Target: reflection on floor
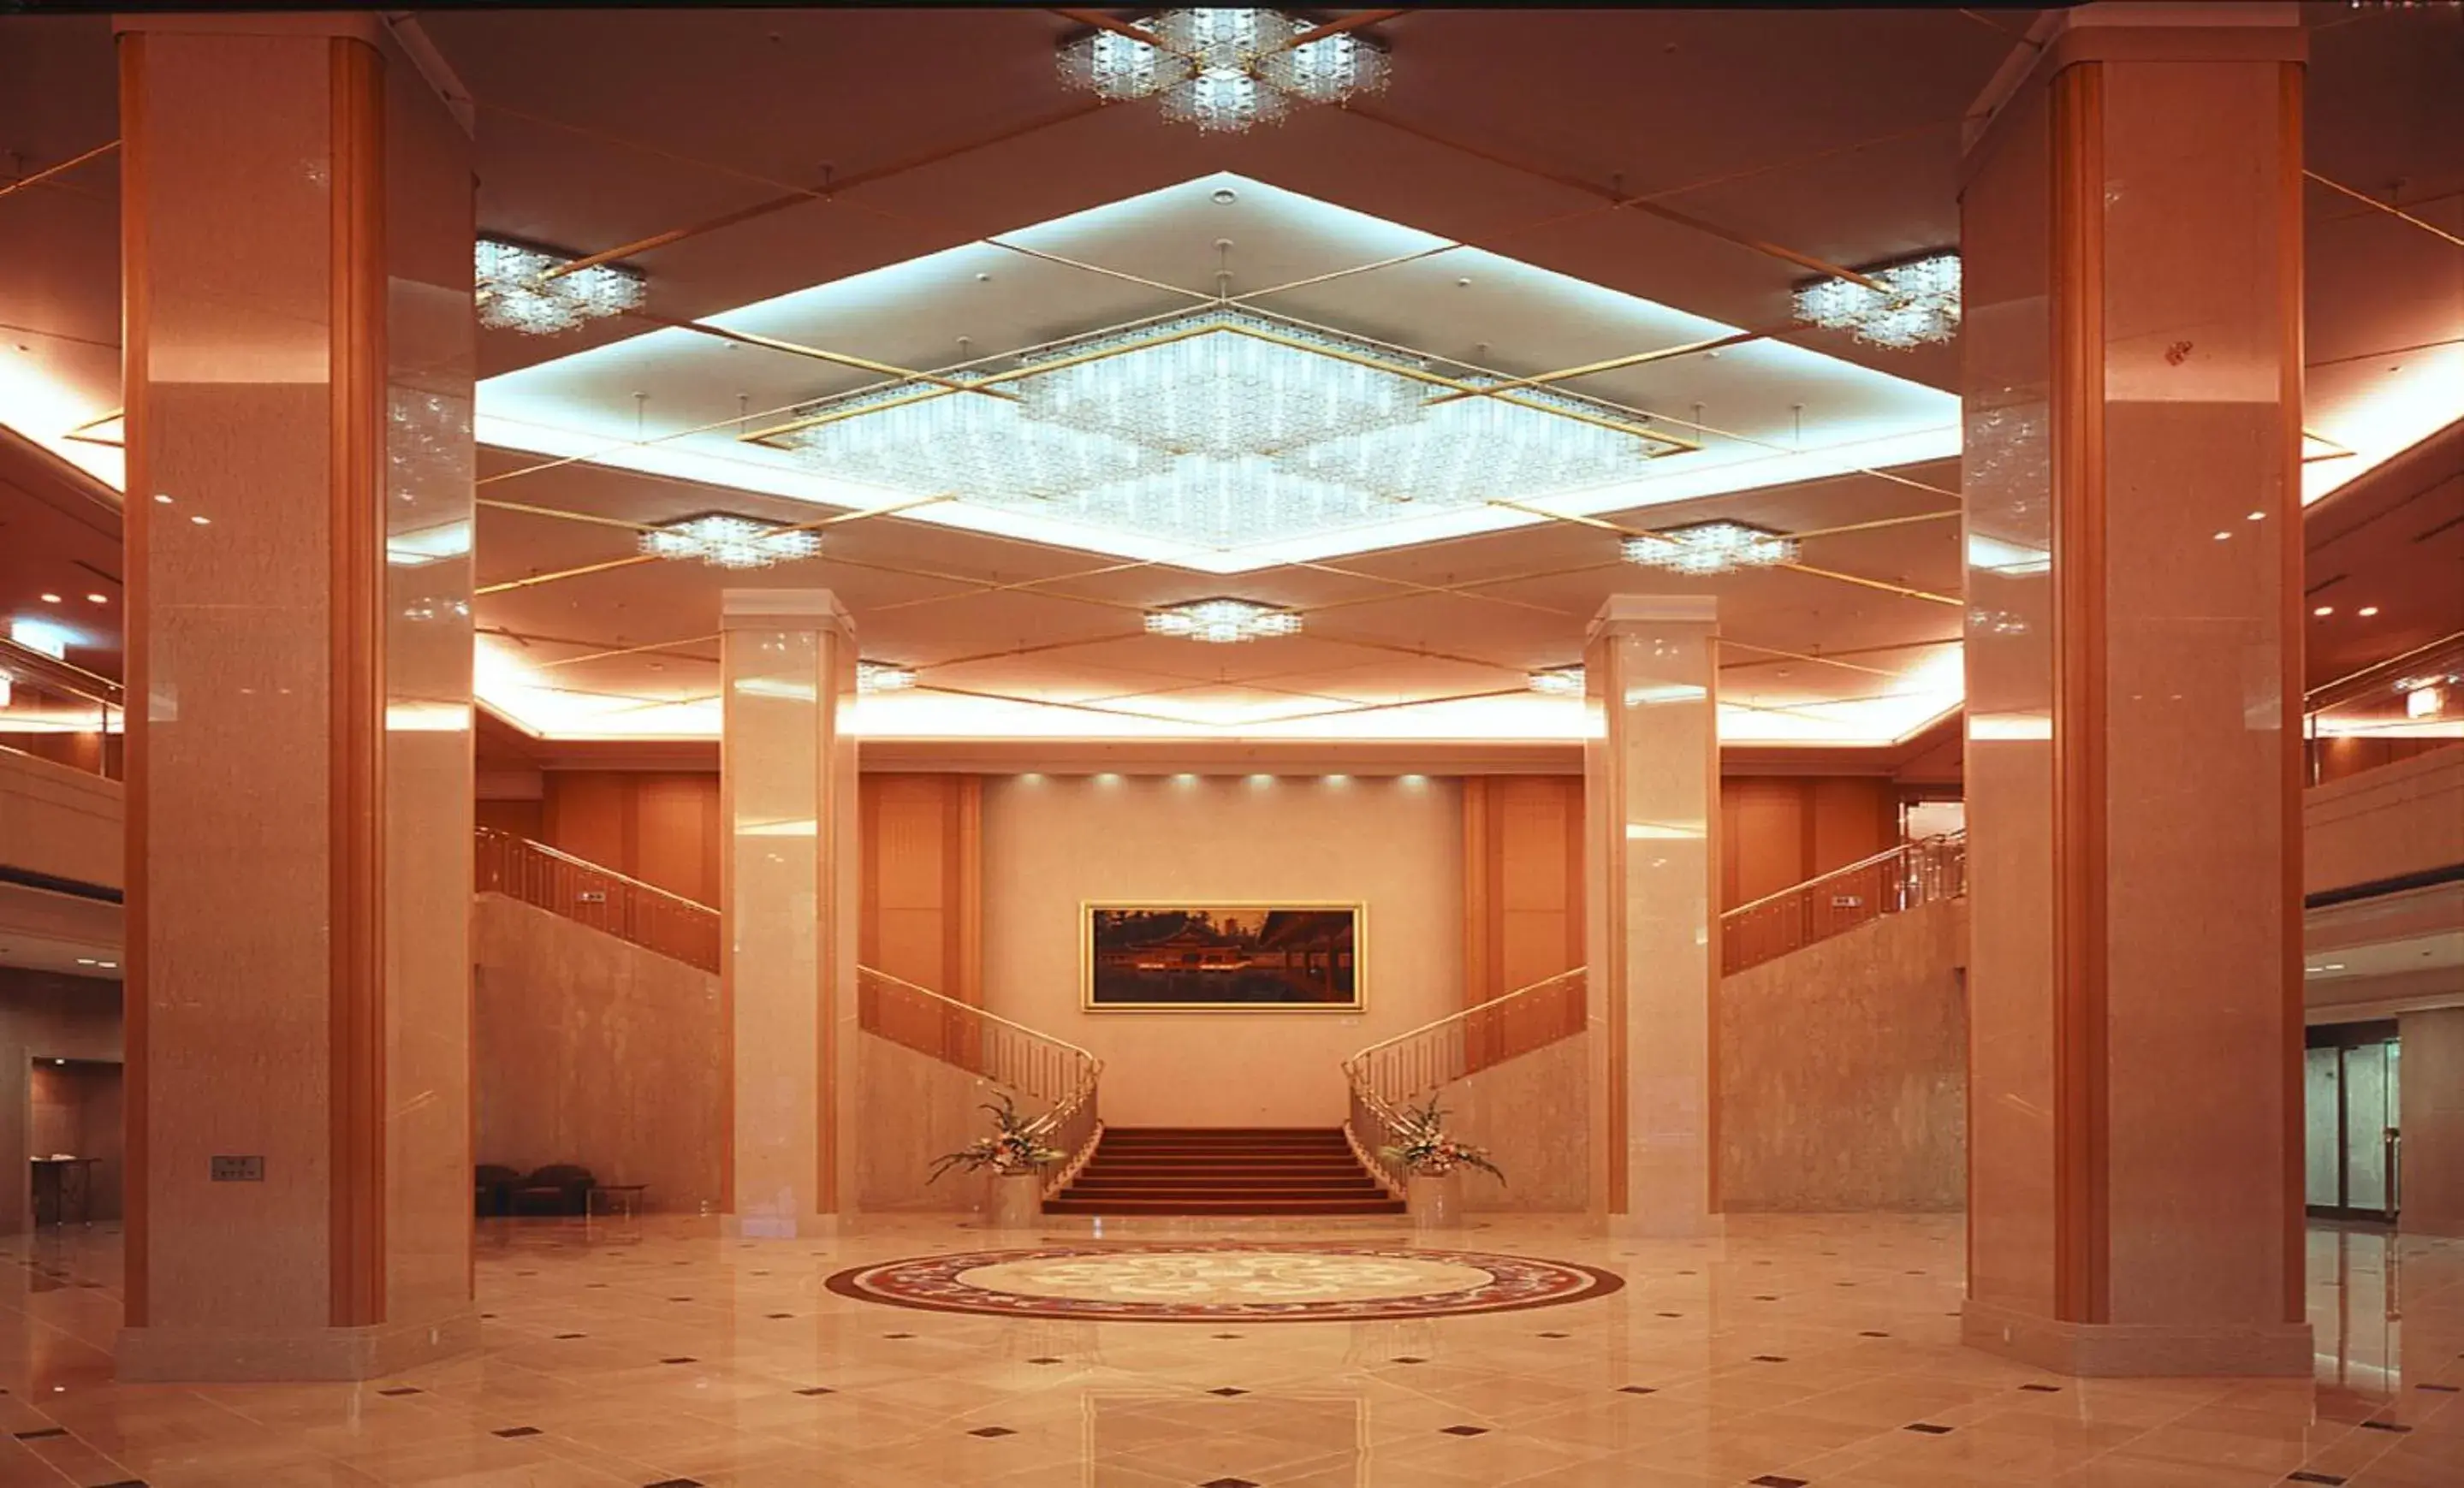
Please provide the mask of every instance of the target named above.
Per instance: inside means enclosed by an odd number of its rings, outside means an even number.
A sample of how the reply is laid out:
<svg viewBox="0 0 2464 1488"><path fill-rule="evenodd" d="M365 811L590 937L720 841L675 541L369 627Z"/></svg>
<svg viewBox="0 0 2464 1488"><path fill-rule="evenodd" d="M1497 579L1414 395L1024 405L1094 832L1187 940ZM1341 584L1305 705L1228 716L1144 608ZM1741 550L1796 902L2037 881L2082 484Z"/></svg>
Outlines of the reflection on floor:
<svg viewBox="0 0 2464 1488"><path fill-rule="evenodd" d="M364 1488L369 1485L964 1488L1647 1488L1801 1482L1827 1488L2061 1484L2089 1488L2234 1488L2293 1481L2373 1488L2458 1488L2464 1469L2464 1243L2320 1230L2311 1238L2311 1308L2321 1350L2317 1381L2082 1382L2047 1377L1955 1345L1962 1243L1955 1217L1737 1218L1725 1243L1608 1241L1529 1221L1473 1228L1450 1244L1587 1263L1625 1276L1623 1291L1546 1310L1433 1319L1225 1326L974 1317L889 1307L825 1291L824 1277L866 1262L1002 1242L976 1229L911 1220L845 1241L737 1244L676 1225L492 1228L481 1238L485 1355L366 1386L118 1387L110 1379L120 1243L108 1226L0 1244L0 1488L143 1482L156 1488Z"/></svg>

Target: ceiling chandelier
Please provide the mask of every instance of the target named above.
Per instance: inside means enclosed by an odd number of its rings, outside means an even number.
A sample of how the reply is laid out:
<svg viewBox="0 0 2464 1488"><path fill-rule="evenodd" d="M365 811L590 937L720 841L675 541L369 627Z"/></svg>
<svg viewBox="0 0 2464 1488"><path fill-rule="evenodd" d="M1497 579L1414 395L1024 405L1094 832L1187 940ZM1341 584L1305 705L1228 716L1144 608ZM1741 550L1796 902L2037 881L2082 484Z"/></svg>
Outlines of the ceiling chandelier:
<svg viewBox="0 0 2464 1488"><path fill-rule="evenodd" d="M1749 567L1767 567L1794 561L1798 552L1797 540L1768 529L1727 520L1713 520L1626 537L1622 554L1629 562L1691 575L1716 575Z"/></svg>
<svg viewBox="0 0 2464 1488"><path fill-rule="evenodd" d="M1325 28L1300 17L1272 10L1180 10L1161 11L1137 28L1096 30L1061 47L1059 76L1068 85L1113 101L1156 98L1164 118L1208 132L1238 131L1280 120L1295 103L1329 104L1384 88L1388 68L1383 51L1350 31L1318 35Z"/></svg>
<svg viewBox="0 0 2464 1488"><path fill-rule="evenodd" d="M1897 350L1951 339L1961 321L1961 259L1956 252L1943 252L1859 272L1884 287L1879 290L1844 278L1831 277L1798 287L1794 298L1796 318L1810 325L1849 332L1856 339Z"/></svg>
<svg viewBox="0 0 2464 1488"><path fill-rule="evenodd" d="M1220 598L1193 602L1146 613L1145 629L1154 634L1180 637L1210 644L1231 644L1298 633L1303 626L1300 614L1236 599Z"/></svg>
<svg viewBox="0 0 2464 1488"><path fill-rule="evenodd" d="M869 693L904 690L914 687L917 673L912 668L891 663L867 660L859 660L857 673L858 693Z"/></svg>
<svg viewBox="0 0 2464 1488"><path fill-rule="evenodd" d="M640 549L645 555L672 559L697 558L714 566L737 570L767 567L779 562L812 558L821 550L821 537L811 531L716 513L694 515L647 530L641 534Z"/></svg>
<svg viewBox="0 0 2464 1488"><path fill-rule="evenodd" d="M1585 695L1586 684L1585 668L1580 664L1530 671L1526 678L1529 690L1548 696L1579 697Z"/></svg>
<svg viewBox="0 0 2464 1488"><path fill-rule="evenodd" d="M556 334L642 306L646 282L640 272L618 265L597 265L551 278L547 276L576 261L573 257L507 240L480 237L475 242L474 263L479 322L484 326L538 335Z"/></svg>
<svg viewBox="0 0 2464 1488"><path fill-rule="evenodd" d="M1525 502L1639 475L1648 459L1694 448L1618 405L1558 391L1443 376L1426 359L1400 348L1248 310L1217 306L1046 344L1020 354L1009 368L891 383L802 405L784 425L745 436L795 450L805 463L829 473L919 494L956 493L959 499L1221 550L1239 548L1482 504L1504 493Z"/></svg>

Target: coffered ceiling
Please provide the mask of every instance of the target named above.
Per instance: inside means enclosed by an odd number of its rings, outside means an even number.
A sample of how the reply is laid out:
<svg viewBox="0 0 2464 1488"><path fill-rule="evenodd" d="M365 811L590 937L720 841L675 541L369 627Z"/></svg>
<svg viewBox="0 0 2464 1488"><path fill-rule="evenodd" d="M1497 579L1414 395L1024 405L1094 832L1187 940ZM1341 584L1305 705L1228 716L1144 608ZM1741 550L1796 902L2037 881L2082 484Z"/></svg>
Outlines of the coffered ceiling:
<svg viewBox="0 0 2464 1488"><path fill-rule="evenodd" d="M1958 121L2035 17L2024 9L1888 11L1412 11L1375 23L1394 61L1387 94L1243 135L1204 135L1061 89L1052 50L1078 23L1039 10L431 11L416 25L474 102L483 229L585 253L664 239L626 259L649 275L647 311L555 338L482 333L481 692L526 728L569 737L694 737L714 729L717 596L729 584L832 587L852 609L866 655L915 668L919 686L860 704L859 729L879 737L1571 739L1579 706L1525 690L1525 672L1577 660L1584 624L1607 594L1645 586L1720 596L1727 738L1862 744L1904 738L1959 701L1956 407L1957 344L1893 352L1790 325L1790 292L1822 263L1856 267L1957 243ZM1780 335L1567 381L1567 390L1643 410L1705 449L1653 460L1633 483L1291 546L1167 546L1028 524L930 492L847 486L737 434L872 377L811 350L925 371L1198 303L1324 275L1259 307L1514 378L1676 346L1731 328ZM2451 15L2311 6L2310 161L2322 178L2402 207L2410 222L2321 183L2309 196L2312 493L2380 467L2464 411L2464 23ZM61 436L118 405L109 158L0 200L0 225L30 249L0 273L0 313L28 349L0 360L0 419L112 476L110 451ZM2434 461L2413 493L2337 523L2338 571L2380 614L2321 621L2311 653L2360 665L2464 625L2463 488ZM24 173L110 138L110 42L99 18L0 21L0 123ZM747 576L632 557L643 527L715 509L825 528L821 556ZM1808 534L1798 567L1696 580L1639 572L1618 559L1621 535L1716 516ZM1301 612L1300 635L1220 647L1143 632L1146 608L1226 593ZM692 320L793 342L800 351L676 327Z"/></svg>

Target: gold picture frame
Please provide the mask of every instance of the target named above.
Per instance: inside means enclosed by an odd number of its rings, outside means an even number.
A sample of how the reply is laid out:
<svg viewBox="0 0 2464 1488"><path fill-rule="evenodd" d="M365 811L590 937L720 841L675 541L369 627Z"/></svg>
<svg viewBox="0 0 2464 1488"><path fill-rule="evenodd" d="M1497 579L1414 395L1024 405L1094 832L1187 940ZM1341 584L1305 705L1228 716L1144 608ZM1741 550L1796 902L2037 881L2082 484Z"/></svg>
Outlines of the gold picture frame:
<svg viewBox="0 0 2464 1488"><path fill-rule="evenodd" d="M1366 903L1359 901L1267 900L1082 900L1079 916L1081 1007L1090 1013L1266 1012L1358 1014L1366 1012ZM1339 927L1327 918L1338 912L1348 917ZM1240 996L1207 996L1218 988Z"/></svg>

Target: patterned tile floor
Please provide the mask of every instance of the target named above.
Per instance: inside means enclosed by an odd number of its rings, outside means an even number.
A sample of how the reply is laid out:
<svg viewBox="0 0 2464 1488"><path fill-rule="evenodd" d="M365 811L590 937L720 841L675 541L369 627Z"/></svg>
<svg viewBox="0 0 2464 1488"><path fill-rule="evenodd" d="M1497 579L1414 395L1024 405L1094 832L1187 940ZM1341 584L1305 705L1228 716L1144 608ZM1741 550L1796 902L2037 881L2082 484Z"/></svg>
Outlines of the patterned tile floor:
<svg viewBox="0 0 2464 1488"><path fill-rule="evenodd" d="M1961 1232L1954 1217L1737 1218L1722 1243L1610 1241L1541 1222L1500 1222L1464 1232L1462 1246L1586 1262L1627 1277L1621 1293L1557 1308L1459 1318L1218 1327L971 1317L885 1307L825 1292L823 1278L859 1262L986 1245L983 1231L912 1220L847 1240L738 1245L680 1222L585 1235L577 1227L490 1228L481 1238L482 1355L361 1386L121 1387L110 1380L120 1245L107 1226L0 1246L0 1488L145 1483L160 1488L358 1488L380 1484L525 1488L1696 1488L1706 1485L1928 1488L2055 1483L2076 1488L2250 1488L2291 1481L2388 1488L2464 1487L2464 1243L2320 1230L2311 1236L2311 1304L2321 1350L2317 1379L2082 1382L2047 1376L1956 1346Z"/></svg>

